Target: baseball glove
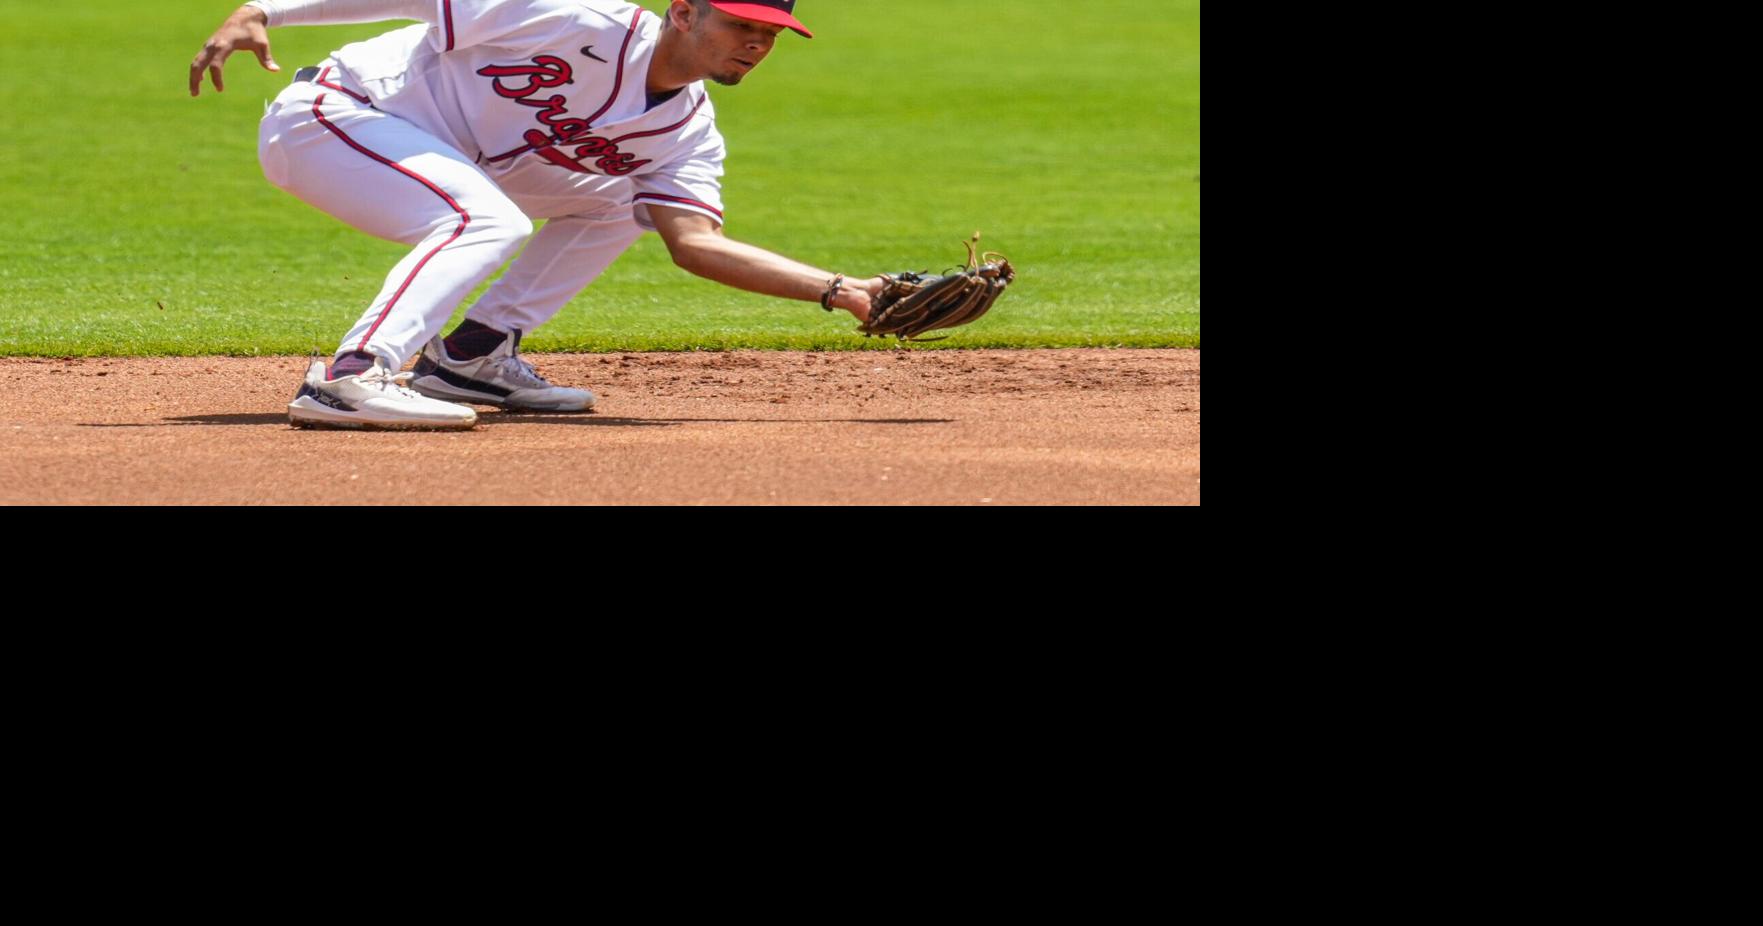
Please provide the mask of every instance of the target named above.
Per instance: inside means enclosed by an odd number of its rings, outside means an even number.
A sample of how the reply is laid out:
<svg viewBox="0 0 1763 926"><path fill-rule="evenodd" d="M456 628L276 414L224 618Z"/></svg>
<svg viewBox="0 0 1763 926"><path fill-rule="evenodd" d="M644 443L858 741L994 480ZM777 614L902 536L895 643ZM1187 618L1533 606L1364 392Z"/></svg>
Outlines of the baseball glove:
<svg viewBox="0 0 1763 926"><path fill-rule="evenodd" d="M1014 279L1014 269L1006 258L995 252L978 252L975 247L980 237L977 231L972 239L964 243L970 253L966 269L956 272L953 268L941 275L930 275L926 272L907 272L883 275L885 289L872 303L868 321L858 329L867 336L893 336L902 341L933 341L945 338L921 338L922 333L971 323L984 315Z"/></svg>

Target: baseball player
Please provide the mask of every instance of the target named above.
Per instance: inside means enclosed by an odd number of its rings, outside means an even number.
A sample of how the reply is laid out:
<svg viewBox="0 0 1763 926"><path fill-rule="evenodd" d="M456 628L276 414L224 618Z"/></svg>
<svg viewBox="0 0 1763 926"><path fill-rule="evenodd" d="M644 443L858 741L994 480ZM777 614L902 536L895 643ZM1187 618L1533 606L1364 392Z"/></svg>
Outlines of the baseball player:
<svg viewBox="0 0 1763 926"><path fill-rule="evenodd" d="M673 0L663 17L621 0L252 0L229 17L190 65L190 93L199 96L205 73L223 91L222 66L232 53L250 50L267 70L278 71L266 32L269 27L408 19L419 23L343 48L314 67L302 68L268 108L260 127L259 159L270 182L364 232L413 246L336 351L333 363L313 362L288 414L299 427L471 428L478 417L465 403L554 412L588 411L597 398L588 390L552 385L519 356L521 335L545 323L646 231L659 232L676 264L690 272L744 290L845 309L863 322L885 279L849 279L725 237L720 182L725 149L703 81L735 86L767 57L784 29L813 37L793 15L794 0ZM456 305L519 251L519 257L445 338L438 336ZM415 355L413 371L398 372Z"/></svg>

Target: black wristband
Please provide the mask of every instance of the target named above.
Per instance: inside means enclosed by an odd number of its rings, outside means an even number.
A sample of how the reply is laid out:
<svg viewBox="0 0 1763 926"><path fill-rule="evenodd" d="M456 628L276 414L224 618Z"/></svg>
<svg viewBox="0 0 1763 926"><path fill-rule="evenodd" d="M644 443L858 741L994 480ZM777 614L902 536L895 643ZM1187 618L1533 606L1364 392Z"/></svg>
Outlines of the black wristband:
<svg viewBox="0 0 1763 926"><path fill-rule="evenodd" d="M829 283L821 298L820 303L824 310L829 312L833 310L832 302L842 287L846 276L842 273L836 275Z"/></svg>

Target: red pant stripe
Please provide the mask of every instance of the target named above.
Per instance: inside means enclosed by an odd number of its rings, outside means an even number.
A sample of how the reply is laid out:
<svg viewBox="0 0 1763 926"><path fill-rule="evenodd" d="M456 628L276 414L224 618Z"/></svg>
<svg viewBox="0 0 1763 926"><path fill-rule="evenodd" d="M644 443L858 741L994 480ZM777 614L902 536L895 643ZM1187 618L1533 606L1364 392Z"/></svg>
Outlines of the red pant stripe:
<svg viewBox="0 0 1763 926"><path fill-rule="evenodd" d="M332 68L327 67L319 76L315 82L319 85L342 93L361 103L372 105L370 98L353 92L339 85L327 81Z"/></svg>
<svg viewBox="0 0 1763 926"><path fill-rule="evenodd" d="M366 351L368 342L414 280L417 275L438 252L458 239L469 225L470 216L450 195L433 183L412 171L368 149L357 142L325 118L320 109L325 97L322 93L315 101L313 111L316 118L323 126L355 150L380 163L420 183L445 201L461 218L453 235L429 252L410 273L364 336L357 350Z"/></svg>

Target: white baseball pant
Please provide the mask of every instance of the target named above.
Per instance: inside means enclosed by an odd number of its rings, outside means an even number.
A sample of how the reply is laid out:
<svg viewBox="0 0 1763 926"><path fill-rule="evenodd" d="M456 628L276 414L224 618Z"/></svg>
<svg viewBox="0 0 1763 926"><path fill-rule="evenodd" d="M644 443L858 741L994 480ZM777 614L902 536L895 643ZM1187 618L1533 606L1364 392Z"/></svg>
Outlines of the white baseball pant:
<svg viewBox="0 0 1763 926"><path fill-rule="evenodd" d="M382 290L338 346L337 355L363 349L398 369L440 331L460 302L532 239L510 268L468 312L468 317L495 329L531 331L552 317L643 234L633 215L629 180L560 171L535 159L498 174L501 186L462 152L406 119L377 110L332 67L314 81L292 83L269 107L260 127L259 156L267 179L303 201L371 235L414 246L388 276ZM533 218L551 219L535 236Z"/></svg>

